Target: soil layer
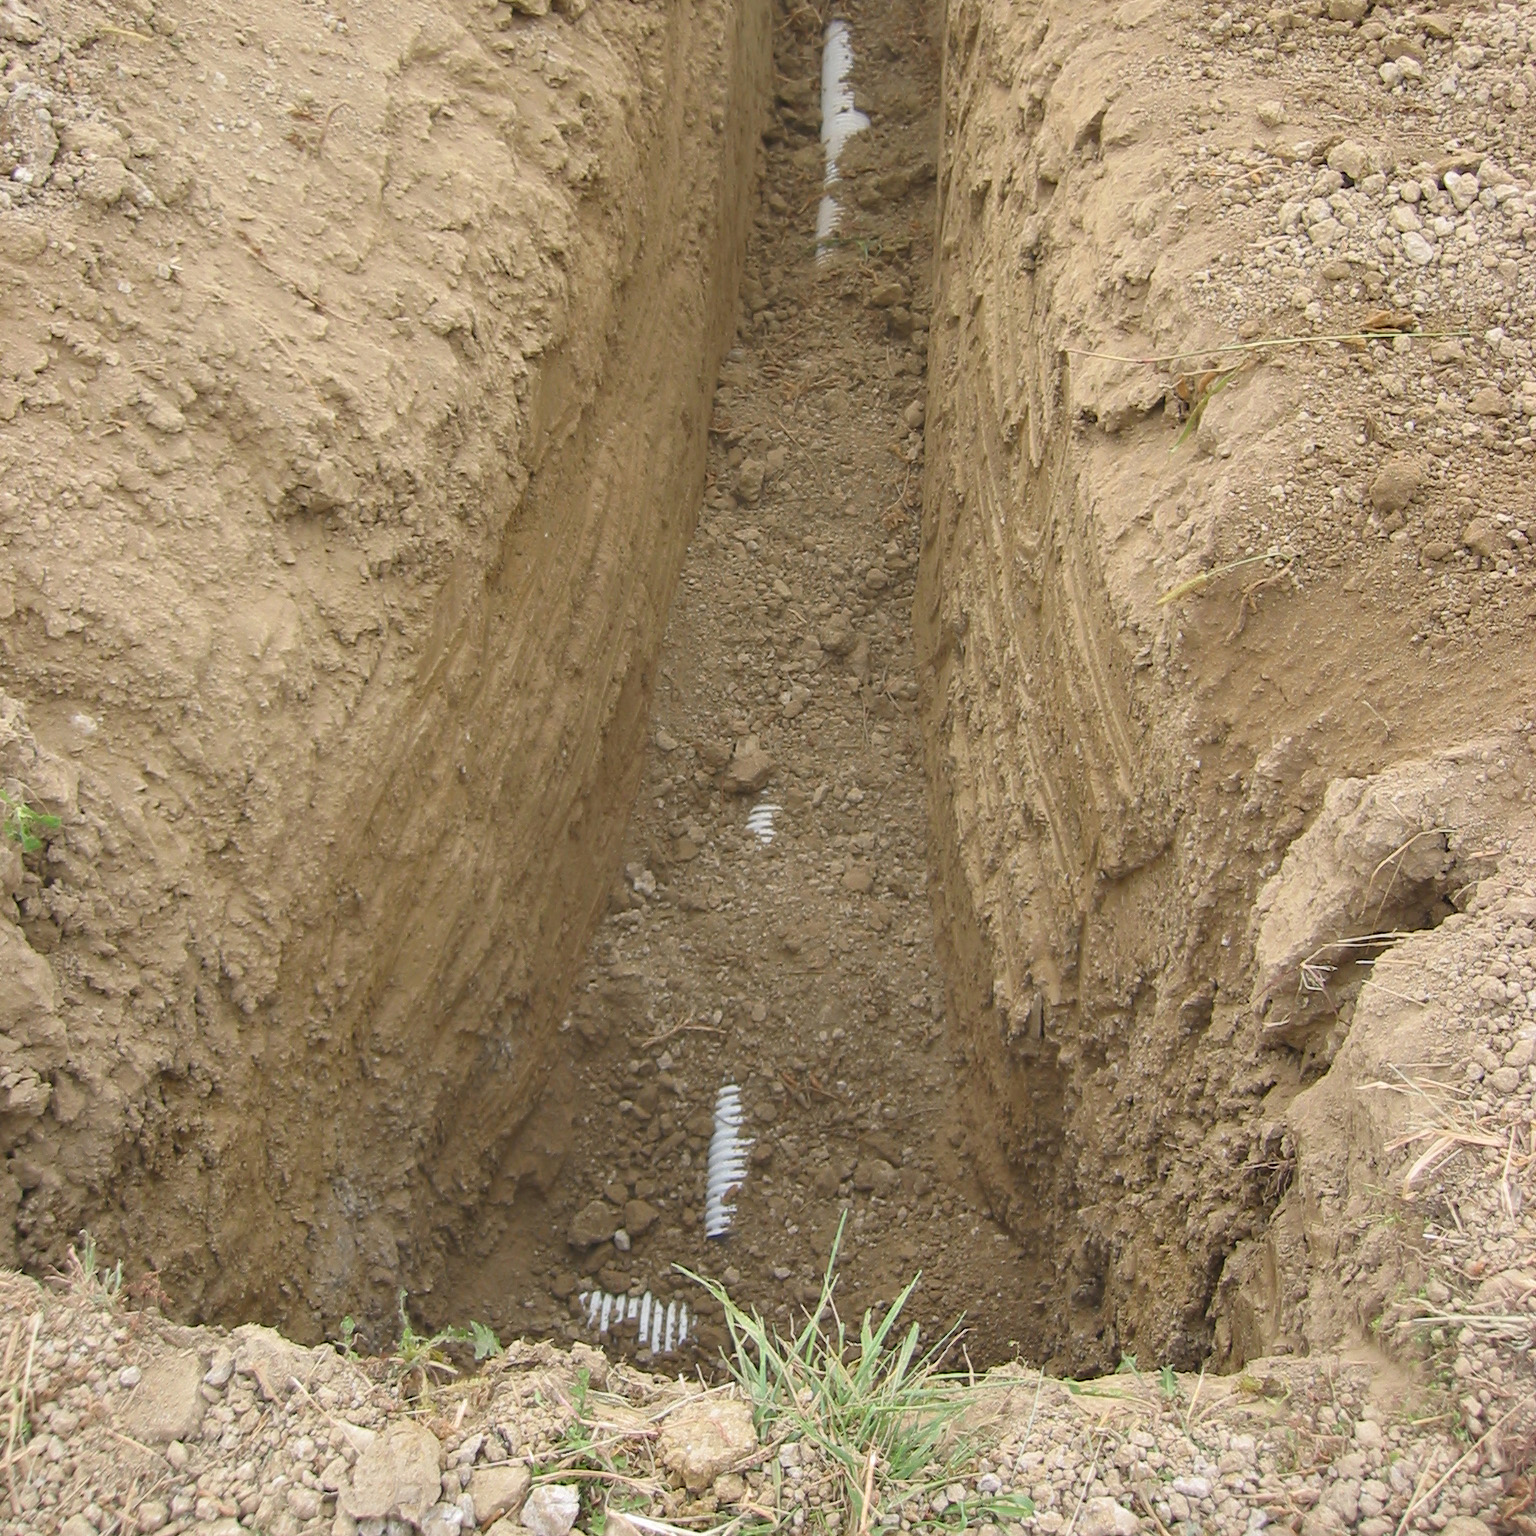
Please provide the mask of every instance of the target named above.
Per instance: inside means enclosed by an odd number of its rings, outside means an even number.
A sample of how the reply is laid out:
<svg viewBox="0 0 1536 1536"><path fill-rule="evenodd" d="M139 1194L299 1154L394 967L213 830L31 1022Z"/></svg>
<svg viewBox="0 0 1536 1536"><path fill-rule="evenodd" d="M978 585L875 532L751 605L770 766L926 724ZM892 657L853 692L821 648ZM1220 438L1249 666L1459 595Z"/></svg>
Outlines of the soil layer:
<svg viewBox="0 0 1536 1536"><path fill-rule="evenodd" d="M433 1302L443 1316L488 1315L500 1325L583 1328L589 1290L704 1300L671 1266L728 1276L733 1292L781 1322L815 1294L843 1212L841 1305L851 1311L892 1296L921 1270L916 1310L931 1332L966 1317L968 1351L979 1364L1016 1354L1018 1297L1029 1289L1015 1243L995 1224L965 1162L973 1104L952 1063L925 880L927 849L910 614L916 559L934 179L938 47L925 6L852 4L841 11L852 32L855 100L872 122L839 156L839 234L818 252L811 234L824 173L817 112L821 27L793 14L777 34L777 98L748 258L741 327L715 399L706 505L668 626L639 794L608 911L581 972L549 1084L448 1291ZM702 1226L711 1107L724 1082L741 1086L753 1154L730 1236L711 1243ZM724 1337L707 1319L698 1339L708 1359ZM637 1321L613 1337L633 1347Z"/></svg>

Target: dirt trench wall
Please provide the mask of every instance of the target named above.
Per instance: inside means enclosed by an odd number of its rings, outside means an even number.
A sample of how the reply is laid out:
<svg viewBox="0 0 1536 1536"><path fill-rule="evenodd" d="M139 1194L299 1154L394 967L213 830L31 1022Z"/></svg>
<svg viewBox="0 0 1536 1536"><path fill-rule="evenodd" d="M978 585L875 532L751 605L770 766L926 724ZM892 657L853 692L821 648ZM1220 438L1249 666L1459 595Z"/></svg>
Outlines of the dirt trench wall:
<svg viewBox="0 0 1536 1536"><path fill-rule="evenodd" d="M1285 1107L1326 1069L1348 1023L1317 1010L1290 1030L1254 988L1255 898L1331 785L1516 719L1530 699L1528 576L1429 536L1456 516L1458 417L1417 437L1382 406L1397 352L1379 343L1350 356L1274 353L1230 378L1194 430L1181 431L1190 380L1175 366L1118 361L1183 351L1192 377L1223 360L1205 349L1245 336L1356 326L1373 297L1406 305L1419 278L1363 218L1338 284L1317 274L1324 254L1277 220L1319 175L1328 124L1366 43L1314 5L1284 16L1244 7L1239 30L1216 7L950 1L946 25L937 272L931 337L922 559L915 612L928 749L934 894L951 1007L977 1106L968 1150L998 1212L1034 1255L1039 1286L1020 1301L1023 1351L1065 1369L1114 1367L1123 1352L1184 1365L1234 1338L1215 1291L1228 1254L1264 1229L1295 1165ZM1401 537L1373 511L1371 483L1391 448L1407 445L1426 480ZM1516 429L1490 435L1482 504L1517 513ZM1421 901L1371 902L1337 921L1420 928L1449 886L1442 881ZM1435 146L1365 118L1374 164L1408 166ZM1480 629L1460 652L1446 592L1469 591ZM1299 282L1316 304L1298 319Z"/></svg>
<svg viewBox="0 0 1536 1536"><path fill-rule="evenodd" d="M653 659L701 489L710 393L733 316L770 62L767 6L734 3L573 6L540 18L456 3L353 8L347 19L257 14L233 36L192 8L159 10L155 43L118 69L128 32L60 3L39 20L49 39L17 52L50 95L60 173L1 215L0 528L5 554L0 779L63 823L43 850L5 868L20 927L3 922L0 1262L54 1263L81 1225L196 1315L260 1317L305 1335L401 1285L429 1293L530 1098L631 804ZM104 156L141 195L88 196Z"/></svg>

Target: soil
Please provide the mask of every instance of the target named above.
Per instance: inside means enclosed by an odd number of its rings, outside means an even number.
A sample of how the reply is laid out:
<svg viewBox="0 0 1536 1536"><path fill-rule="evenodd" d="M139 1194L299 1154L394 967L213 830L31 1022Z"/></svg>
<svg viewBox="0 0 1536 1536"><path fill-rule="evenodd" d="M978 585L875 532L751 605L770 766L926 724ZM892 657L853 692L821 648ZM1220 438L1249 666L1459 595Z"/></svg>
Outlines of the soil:
<svg viewBox="0 0 1536 1536"><path fill-rule="evenodd" d="M0 1124L0 1258L46 1269L82 1227L161 1281L189 1316L269 1319L316 1339L349 1311L390 1314L397 1287L429 1288L527 1108L628 818L656 647L702 484L710 389L732 322L768 61L765 9L632 5L531 17L501 5L217 13L186 6L60 4L4 11L6 200L0 210L0 532L5 792L62 823L7 876L3 1016L11 1101Z"/></svg>
<svg viewBox="0 0 1536 1536"><path fill-rule="evenodd" d="M1016 1355L1018 1298L1033 1291L1029 1274L965 1166L971 1099L951 1054L927 897L922 745L908 614L916 563L933 191L938 44L924 6L849 7L856 97L874 121L839 157L840 243L818 250L806 230L823 182L816 116L821 30L794 26L777 39L777 113L767 140L760 215L748 243L743 322L716 395L705 506L668 625L640 789L608 910L582 968L541 1109L515 1147L502 1184L433 1313L543 1329L574 1312L591 1289L706 1301L672 1266L727 1277L734 1293L781 1323L816 1294L843 1213L840 1297L852 1316L922 1274L916 1309L932 1336L965 1316L969 1352L979 1365ZM702 1231L706 1154L716 1090L727 1081L741 1086L754 1151L731 1235L713 1242ZM583 1209L606 1200L620 1241L578 1245L570 1234ZM777 806L767 845L747 827L753 806ZM710 1361L724 1335L707 1321L695 1341ZM735 764L753 750L765 756L748 790ZM627 1230L638 1199L645 1232Z"/></svg>
<svg viewBox="0 0 1536 1536"><path fill-rule="evenodd" d="M1170 1523L1384 1535L1528 1502L1536 970L1530 473L1536 416L1536 12L1528 3L1398 11L1366 0L845 4L864 130L841 153L837 239L818 252L820 13L798 2L613 0L275 10L0 0L0 791L0 1261L49 1275L88 1228L183 1354L225 1345L181 1325L266 1323L398 1354L400 1293L418 1318L591 1345L590 1293L653 1294L697 1308L688 1348L655 1363L704 1368L724 1339L720 1314L674 1266L703 1270L781 1324L812 1296L841 1223L839 1302L849 1317L921 1274L912 1307L932 1339L964 1315L963 1359L1088 1374L1129 1362L1156 1430L1117 1441L1115 1480L1055 1387L1064 1439L1045 1465L1017 1434L1002 1469L1043 1489L1032 1531ZM212 1445L141 1531L233 1521L352 1532L323 1474L343 1452L287 1388L246 1370ZM133 1434L100 1406L140 1365L91 1357L133 1338L78 1275L54 1358L77 1419L30 1441L24 1483L54 1526L107 1476L68 1436ZM1232 1371L1222 1396L1264 1400L1277 1440L1209 1449L1143 1379L1135 1361ZM702 1231L711 1109L725 1084L740 1088L750 1160L727 1237ZM1430 1408L1381 1430L1361 1405L1401 1365ZM141 1479L68 1533L101 1536L147 1498ZM543 1423L501 1449L536 1462L570 1422ZM550 1342L515 1355L569 1377ZM654 1362L627 1327L601 1342Z"/></svg>
<svg viewBox="0 0 1536 1536"><path fill-rule="evenodd" d="M1042 5L1029 18L966 2L950 8L917 633L929 749L940 956L985 1138L978 1163L991 1203L1033 1258L1055 1266L1054 1300L1025 1337L1031 1357L1104 1369L1125 1350L1188 1363L1248 1347L1320 1348L1343 1314L1251 1339L1223 1309L1241 1287L1224 1266L1264 1232L1291 1179L1306 1180L1303 1092L1325 1078L1348 1033L1361 978L1402 932L1432 928L1497 874L1521 886L1529 801L1536 577L1530 566L1532 211L1529 9L1462 8L1451 18L1361 6ZM1360 1278L1318 1227L1307 1273L1278 1281L1315 1292ZM1491 822L1449 814L1470 773L1498 779L1509 795ZM1363 794L1380 809L1333 837L1311 834ZM1467 1060L1477 1041L1444 1016L1443 1060ZM1409 764L1431 790L1395 801ZM1283 906L1297 924L1283 945L1269 933Z"/></svg>
<svg viewBox="0 0 1536 1536"><path fill-rule="evenodd" d="M530 1483L606 1533L635 1531L625 1515L687 1529L745 1518L812 1532L842 1527L837 1466L821 1446L780 1419L760 1447L749 1411L720 1390L642 1373L581 1344L518 1343L463 1377L438 1352L433 1369L295 1345L267 1328L189 1328L113 1300L77 1270L72 1281L44 1289L22 1276L0 1276L0 1304L14 1321L3 1384L24 1382L29 1432L10 1461L0 1524L4 1536L109 1532L358 1536L391 1508L395 1527L441 1536L479 1528L500 1536L546 1528L529 1503ZM1203 1529L1233 1536L1268 1526L1332 1534L1365 1520L1467 1536L1488 1536L1496 1508L1519 1515L1520 1485L1471 1462L1423 1414L1409 1383L1355 1359L1258 1359L1243 1377L1149 1376L1132 1368L1097 1384L1063 1383L1016 1365L954 1387L972 1452L926 1488L880 1476L871 1529L952 1528L1006 1507L1010 1535Z"/></svg>

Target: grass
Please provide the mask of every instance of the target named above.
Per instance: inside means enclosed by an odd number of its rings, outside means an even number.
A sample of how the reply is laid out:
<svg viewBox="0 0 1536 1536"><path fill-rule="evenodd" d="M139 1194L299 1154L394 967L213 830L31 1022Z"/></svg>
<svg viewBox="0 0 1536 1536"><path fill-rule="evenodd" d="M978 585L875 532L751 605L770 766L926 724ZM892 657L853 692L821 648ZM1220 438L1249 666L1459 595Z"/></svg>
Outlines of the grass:
<svg viewBox="0 0 1536 1536"><path fill-rule="evenodd" d="M82 1230L79 1245L70 1245L67 1251L65 1280L74 1294L104 1309L112 1309L119 1305L124 1296L123 1275L121 1259L109 1268L105 1267L99 1257L95 1240L89 1232Z"/></svg>
<svg viewBox="0 0 1536 1536"><path fill-rule="evenodd" d="M18 1518L23 1514L16 1485L15 1454L32 1438L31 1409L33 1366L43 1313L39 1312L32 1317L23 1356L21 1348L24 1326L21 1318L16 1320L10 1333L0 1365L0 1413L3 1417L5 1432L3 1464L12 1514Z"/></svg>
<svg viewBox="0 0 1536 1536"><path fill-rule="evenodd" d="M817 1304L797 1333L786 1336L734 1302L722 1284L682 1269L723 1307L731 1346L724 1359L732 1379L751 1403L760 1439L769 1447L794 1441L813 1449L832 1471L834 1492L823 1519L858 1536L869 1531L878 1511L902 1508L913 1529L936 1528L947 1523L928 1513L928 1499L958 1476L982 1451L976 1435L965 1431L961 1422L976 1398L974 1379L940 1369L958 1336L958 1324L923 1351L918 1323L901 1327L901 1316L921 1277L915 1275L876 1323L873 1312L866 1311L856 1332L846 1326L835 1308L836 1262L847 1213L834 1239ZM1018 1521L1034 1512L1027 1498L978 1497L964 1502L962 1521Z"/></svg>

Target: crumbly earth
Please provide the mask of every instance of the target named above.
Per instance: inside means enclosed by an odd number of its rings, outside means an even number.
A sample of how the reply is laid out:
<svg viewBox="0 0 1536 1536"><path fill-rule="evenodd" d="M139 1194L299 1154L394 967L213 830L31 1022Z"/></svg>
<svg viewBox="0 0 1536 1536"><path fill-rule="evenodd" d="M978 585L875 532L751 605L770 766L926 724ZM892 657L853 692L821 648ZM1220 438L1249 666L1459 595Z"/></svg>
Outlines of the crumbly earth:
<svg viewBox="0 0 1536 1536"><path fill-rule="evenodd" d="M222 12L2 0L0 790L47 821L9 820L0 939L0 1258L60 1269L82 1224L125 1263L131 1293L187 1319L278 1322L312 1341L356 1315L368 1362L113 1306L78 1270L62 1293L6 1276L7 1515L17 1532L385 1530L371 1477L431 1464L406 1523L434 1536L488 1523L520 1460L560 1485L573 1429L650 1436L678 1392L592 1352L598 1341L652 1365L712 1366L723 1319L672 1267L698 1267L783 1324L811 1294L844 1211L844 1309L886 1302L920 1269L913 1307L932 1337L966 1313L968 1365L1031 1357L1057 1371L1128 1370L1091 1393L1010 1366L981 1380L992 1432L956 1484L883 1505L884 1524L967 1524L980 1499L1027 1492L1030 1532L1359 1531L1529 1529L1536 972L1529 479L1536 405L1532 8L1050 1L847 6L866 130L843 151L838 240L813 248L821 13L790 3L772 16L773 115L767 6L616 1ZM637 1511L707 1523L731 1506L795 1527L832 1518L826 1467L774 1444L686 1494L636 1455ZM418 1318L540 1335L455 1389L396 1342L401 1288ZM751 1165L723 1243L701 1230L712 1102L724 1082L741 1087ZM659 1362L626 1327L599 1338L586 1295L646 1293L698 1308L687 1352ZM596 1418L579 1372L613 1389ZM524 1517L549 1536L558 1494Z"/></svg>
<svg viewBox="0 0 1536 1536"><path fill-rule="evenodd" d="M918 1315L937 1333L964 1314L978 1364L1015 1356L1018 1300L1034 1286L960 1158L970 1101L951 1060L925 884L922 754L908 616L915 568L933 194L937 48L924 6L846 7L855 57L854 85L873 122L840 156L843 243L818 251L806 232L823 182L816 110L821 34L812 26L779 35L776 121L768 140L762 211L749 243L744 326L724 366L712 424L709 490L662 649L651 740L617 885L580 977L543 1107L520 1142L504 1208L490 1206L451 1286L432 1302L435 1317L487 1316L499 1327L584 1323L592 1290L683 1298L693 1291L672 1266L726 1276L737 1293L780 1322L817 1292L839 1219L849 1213L839 1264L850 1305L890 1299L919 1270ZM702 1225L712 1105L725 1082L741 1087L753 1152L731 1236L712 1243ZM708 1360L724 1337L708 1319L696 1340ZM771 831L760 837L747 824L756 807L770 806ZM638 1343L636 1318L612 1340Z"/></svg>
<svg viewBox="0 0 1536 1536"><path fill-rule="evenodd" d="M23 859L8 835L0 877L0 1259L45 1268L86 1225L137 1274L155 1270L185 1316L275 1320L317 1339L347 1312L391 1314L396 1287L430 1288L531 1102L628 815L656 648L703 481L710 389L732 325L769 59L767 6L382 4L214 9L172 1L5 0L0 33L0 791L56 824Z"/></svg>
<svg viewBox="0 0 1536 1536"><path fill-rule="evenodd" d="M45 1287L0 1271L6 1350L0 1387L26 1395L22 1433L8 1436L2 1536L179 1535L345 1536L550 1531L623 1529L614 1511L670 1522L659 1530L715 1529L743 1517L761 1529L832 1531L839 1517L833 1469L819 1447L781 1422L762 1435L716 1410L710 1435L693 1415L723 1394L613 1364L591 1347L518 1343L466 1376L439 1365L425 1377L402 1360L350 1358L329 1345L307 1350L264 1328L186 1328L113 1300L77 1272L74 1283ZM973 1451L960 1463L909 1485L880 1485L870 1530L958 1529L967 1523L990 1536L1247 1533L1270 1527L1316 1536L1407 1530L1489 1536L1502 1511L1516 1531L1527 1492L1502 1474L1529 1422L1506 1420L1471 1449L1443 1434L1443 1418L1402 1380L1356 1358L1256 1359L1240 1377L1145 1375L1134 1367L1093 1384L1054 1380L1014 1365L957 1386ZM564 1484L579 1495L551 1525L547 1489Z"/></svg>
<svg viewBox="0 0 1536 1536"><path fill-rule="evenodd" d="M1529 6L1246 5L1039 4L1026 12L956 0L947 20L938 266L931 333L924 527L916 609L942 965L978 1108L977 1164L993 1209L1055 1281L1024 1337L1032 1357L1109 1368L1123 1350L1183 1362L1325 1346L1375 1317L1318 1206L1297 1197L1310 1238L1277 1274L1270 1221L1320 1141L1309 1092L1329 1080L1370 965L1396 965L1398 940L1475 903L1491 878L1526 879L1516 853L1531 826L1534 570L1530 562L1536 236L1530 97L1536 14ZM1434 1063L1458 1075L1486 1044L1448 995L1437 1001ZM1420 1150L1356 1147L1391 1168L1372 1210L1416 1250L1419 1213L1389 1193ZM1467 821L1447 812L1481 774L1495 797ZM1512 1047L1536 1028L1529 988L1508 1010ZM1519 1125L1513 1168L1529 1153L1528 1101L1499 1100ZM1364 1087L1345 1072L1333 1084L1337 1105Z"/></svg>

